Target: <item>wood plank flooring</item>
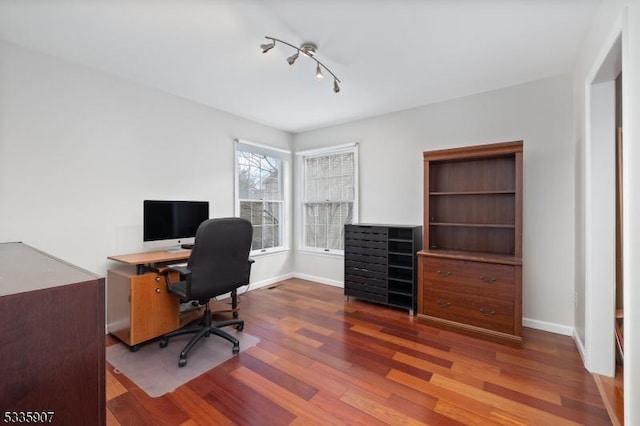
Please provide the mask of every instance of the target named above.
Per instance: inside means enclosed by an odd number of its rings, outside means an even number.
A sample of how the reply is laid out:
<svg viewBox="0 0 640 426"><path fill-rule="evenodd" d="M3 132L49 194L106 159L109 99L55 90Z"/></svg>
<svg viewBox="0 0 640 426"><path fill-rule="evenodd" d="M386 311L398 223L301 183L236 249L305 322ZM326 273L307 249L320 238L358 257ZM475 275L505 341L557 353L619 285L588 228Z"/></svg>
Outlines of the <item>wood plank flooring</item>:
<svg viewBox="0 0 640 426"><path fill-rule="evenodd" d="M513 348L443 331L422 324L405 312L355 300L346 301L341 289L298 279L291 279L275 285L246 293L240 298L240 315L245 321L244 331L260 338L260 343L161 398L151 398L124 376L111 374L112 366L107 364L107 424L112 425L312 425L316 424L409 425L611 425L610 420L594 379L585 369L571 338L525 328L523 348ZM217 338L213 337L200 344L215 344ZM107 336L107 346L116 340Z"/></svg>
<svg viewBox="0 0 640 426"><path fill-rule="evenodd" d="M617 365L616 370L616 374L614 378L598 375L593 375L608 412L614 426L619 426L624 425L624 403L623 380L623 368L621 365Z"/></svg>

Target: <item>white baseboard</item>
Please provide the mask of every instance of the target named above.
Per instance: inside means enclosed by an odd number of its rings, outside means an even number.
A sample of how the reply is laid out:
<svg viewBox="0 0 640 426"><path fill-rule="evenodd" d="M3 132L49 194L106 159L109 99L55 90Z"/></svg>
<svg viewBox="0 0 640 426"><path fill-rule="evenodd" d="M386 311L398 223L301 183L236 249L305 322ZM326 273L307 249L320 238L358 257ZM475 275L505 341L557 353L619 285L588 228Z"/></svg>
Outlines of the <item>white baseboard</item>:
<svg viewBox="0 0 640 426"><path fill-rule="evenodd" d="M332 280L322 277L314 276L306 274L294 273L293 277L297 278L316 282L333 286L341 288L344 288L344 284L343 281Z"/></svg>
<svg viewBox="0 0 640 426"><path fill-rule="evenodd" d="M294 273L289 273L285 274L276 277L268 278L270 279L250 283L248 290L250 291L271 285L284 280L296 277ZM240 294L247 290L247 286L238 288L238 293Z"/></svg>
<svg viewBox="0 0 640 426"><path fill-rule="evenodd" d="M522 322L523 326L540 330L568 336L573 337L576 330L572 327L554 323L526 318L523 318Z"/></svg>
<svg viewBox="0 0 640 426"><path fill-rule="evenodd" d="M574 330L573 337L574 341L576 344L577 348L582 360L585 367L587 366L586 355L586 350L584 346L584 342L580 339L580 337L575 329Z"/></svg>

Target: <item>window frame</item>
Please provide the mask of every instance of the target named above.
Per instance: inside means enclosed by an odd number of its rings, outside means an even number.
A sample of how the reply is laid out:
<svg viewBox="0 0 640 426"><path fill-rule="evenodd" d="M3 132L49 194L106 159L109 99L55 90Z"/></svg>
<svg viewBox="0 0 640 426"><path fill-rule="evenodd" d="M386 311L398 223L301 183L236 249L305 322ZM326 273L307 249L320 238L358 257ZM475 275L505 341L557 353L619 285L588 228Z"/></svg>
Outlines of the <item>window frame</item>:
<svg viewBox="0 0 640 426"><path fill-rule="evenodd" d="M328 248L312 247L306 245L306 220L305 207L307 203L305 198L306 182L306 169L305 160L308 158L321 157L352 152L354 156L354 195L352 213L352 224L359 224L359 143L350 143L349 144L337 145L314 149L307 150L296 152L296 166L298 178L297 205L297 214L299 225L296 229L298 234L296 240L298 250L309 253L327 256L344 256L344 250Z"/></svg>
<svg viewBox="0 0 640 426"><path fill-rule="evenodd" d="M286 251L290 249L289 245L290 221L289 215L290 197L290 174L291 152L287 150L240 139L234 139L234 215L241 218L241 210L240 205L242 201L253 201L260 202L262 200L243 199L240 198L240 190L239 179L240 167L238 154L242 151L260 155L270 156L282 160L280 182L280 189L282 200L263 200L265 202L273 202L280 203L280 222L279 231L280 245L268 248L252 249L249 256L256 256Z"/></svg>

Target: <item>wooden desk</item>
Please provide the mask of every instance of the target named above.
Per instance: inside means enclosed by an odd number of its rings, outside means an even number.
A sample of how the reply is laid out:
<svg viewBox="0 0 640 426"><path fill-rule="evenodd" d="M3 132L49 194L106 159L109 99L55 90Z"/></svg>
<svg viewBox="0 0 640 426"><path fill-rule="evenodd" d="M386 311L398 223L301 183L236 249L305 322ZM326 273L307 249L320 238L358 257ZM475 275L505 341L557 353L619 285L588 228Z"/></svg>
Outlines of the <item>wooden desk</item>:
<svg viewBox="0 0 640 426"><path fill-rule="evenodd" d="M105 359L104 278L91 273L21 243L2 243L0 247L0 334L2 341L0 348L0 406L4 413L19 412L51 413L51 425L105 425Z"/></svg>
<svg viewBox="0 0 640 426"><path fill-rule="evenodd" d="M165 278L157 273L169 263L187 261L190 255L190 250L176 252L160 251L109 256L108 259L119 262L118 266L108 270L107 281L107 328L109 332L128 345L135 351L139 348L139 344L180 328L179 300L166 289ZM178 280L178 274L172 274L172 280Z"/></svg>
<svg viewBox="0 0 640 426"><path fill-rule="evenodd" d="M184 250L174 252L164 251L146 252L121 255L109 256L108 259L123 263L129 265L135 265L137 269L137 274L142 274L150 269L173 262L181 262L189 259L192 250Z"/></svg>
<svg viewBox="0 0 640 426"><path fill-rule="evenodd" d="M133 351L137 350L140 344L163 335L179 328L198 317L199 310L180 313L179 299L167 291L165 278L157 273L169 264L188 260L191 253L190 249L178 252L161 251L111 256L107 258L119 262L118 266L108 270L107 281L107 331L131 347ZM234 290L232 294L232 309L221 309L216 312L229 311L237 318L237 298ZM179 280L178 274L171 273L172 282Z"/></svg>

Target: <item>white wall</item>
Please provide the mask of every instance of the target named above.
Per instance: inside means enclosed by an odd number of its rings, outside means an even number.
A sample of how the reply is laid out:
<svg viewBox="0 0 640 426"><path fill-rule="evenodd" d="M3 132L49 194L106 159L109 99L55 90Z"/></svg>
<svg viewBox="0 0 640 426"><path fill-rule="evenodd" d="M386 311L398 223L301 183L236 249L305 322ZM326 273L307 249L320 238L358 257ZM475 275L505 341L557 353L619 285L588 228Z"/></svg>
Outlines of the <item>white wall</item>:
<svg viewBox="0 0 640 426"><path fill-rule="evenodd" d="M111 263L106 256L142 251L142 199L188 199L209 200L211 217L234 216L233 138L238 137L291 150L291 137L288 133L264 126L99 72L6 43L0 44L0 241L21 241L104 276ZM252 282L268 281L293 272L289 252L258 259L252 272Z"/></svg>
<svg viewBox="0 0 640 426"><path fill-rule="evenodd" d="M524 225L523 312L526 325L571 334L573 325L574 241L574 173L572 79L568 74L481 94L324 129L294 135L295 151L348 142L360 142L360 222L422 225L423 196L422 179L422 154L425 150L516 140L524 140ZM298 252L295 258L295 272L324 281L343 283L343 258L324 257Z"/></svg>
<svg viewBox="0 0 640 426"><path fill-rule="evenodd" d="M591 125L586 122L586 111L594 106L586 104L587 100L586 90L595 76L617 36L614 32L614 22L619 19L621 11L621 2L617 1L603 2L588 34L587 34L576 65L574 81L575 137L575 143L577 156L576 173L576 218L575 222L576 232L576 280L575 285L576 299L575 324L576 334L580 347L584 348L587 331L586 318L587 312L586 301L588 297L586 283L588 279L586 271L589 267L586 260L588 256L587 249L588 241L592 236L588 237L585 231L587 226L587 217L595 212L588 212L586 191L592 191L586 187L588 179L597 182L596 175L586 176L592 172L592 166L587 164L589 152L592 147L587 147L585 139L586 127ZM609 189L614 196L614 187L610 185ZM598 162L597 155L592 160Z"/></svg>
<svg viewBox="0 0 640 426"><path fill-rule="evenodd" d="M640 405L634 402L640 401L640 262L634 261L640 258L640 194L637 190L640 186L640 124L640 114L640 1L629 1L623 58L625 77L623 77L625 86L623 97L624 111L624 176L625 187L624 198L624 255L626 260L624 266L624 302L625 356L624 379L625 411L625 424L640 424Z"/></svg>

